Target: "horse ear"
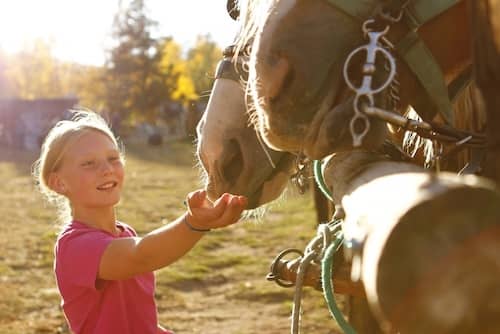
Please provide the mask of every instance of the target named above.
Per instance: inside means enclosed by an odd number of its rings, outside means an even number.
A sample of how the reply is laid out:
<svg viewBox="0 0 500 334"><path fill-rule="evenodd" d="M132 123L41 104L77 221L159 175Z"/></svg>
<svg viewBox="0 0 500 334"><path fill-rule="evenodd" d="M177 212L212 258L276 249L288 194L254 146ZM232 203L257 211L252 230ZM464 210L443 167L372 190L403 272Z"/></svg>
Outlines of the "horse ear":
<svg viewBox="0 0 500 334"><path fill-rule="evenodd" d="M227 6L226 4L227 11L229 15L232 19L236 21L239 17L240 13L239 7L238 0L227 0Z"/></svg>

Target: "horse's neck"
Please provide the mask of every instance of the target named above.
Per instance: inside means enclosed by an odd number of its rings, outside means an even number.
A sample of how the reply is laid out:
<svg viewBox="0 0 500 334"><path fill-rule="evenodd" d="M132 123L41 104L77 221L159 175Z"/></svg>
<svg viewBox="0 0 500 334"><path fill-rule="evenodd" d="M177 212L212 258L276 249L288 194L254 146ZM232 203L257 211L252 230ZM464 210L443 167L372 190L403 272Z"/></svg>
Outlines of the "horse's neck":
<svg viewBox="0 0 500 334"><path fill-rule="evenodd" d="M430 21L421 27L418 32L420 36L432 54L443 73L445 81L448 85L453 80L472 63L470 22L468 17L466 1L462 1L444 13ZM410 70L405 66L401 66L401 97L402 101L413 104L412 98L417 95L412 93L418 89L422 89L418 84Z"/></svg>

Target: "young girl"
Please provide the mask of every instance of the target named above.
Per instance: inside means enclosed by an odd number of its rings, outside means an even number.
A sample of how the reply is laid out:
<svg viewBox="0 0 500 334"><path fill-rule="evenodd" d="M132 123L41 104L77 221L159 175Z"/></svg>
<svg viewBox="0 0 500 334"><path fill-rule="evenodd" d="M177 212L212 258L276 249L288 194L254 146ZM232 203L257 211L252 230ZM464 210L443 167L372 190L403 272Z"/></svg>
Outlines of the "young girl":
<svg viewBox="0 0 500 334"><path fill-rule="evenodd" d="M104 120L97 114L90 112L77 112L71 120L58 122L48 134L42 146L40 157L35 166L34 173L41 190L51 202L56 204L66 222L56 241L54 266L57 284L62 298L62 307L70 328L75 333L171 333L157 324L157 313L154 297L155 284L153 271L171 264L189 251L203 235L211 229L221 228L237 222L248 201L244 197L225 194L211 204L207 199L204 191L198 189L187 196L187 212L168 225L163 226L139 238L133 228L122 222L116 221L114 206L119 202L124 180L124 161L117 140Z"/></svg>

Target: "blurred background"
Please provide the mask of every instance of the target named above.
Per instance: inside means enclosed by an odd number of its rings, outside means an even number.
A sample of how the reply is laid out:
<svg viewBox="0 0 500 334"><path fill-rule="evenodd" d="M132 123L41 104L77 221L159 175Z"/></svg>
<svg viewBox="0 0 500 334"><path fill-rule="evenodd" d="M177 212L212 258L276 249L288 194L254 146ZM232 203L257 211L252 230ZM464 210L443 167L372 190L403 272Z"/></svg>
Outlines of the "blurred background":
<svg viewBox="0 0 500 334"><path fill-rule="evenodd" d="M45 1L22 0L0 3L0 144L35 150L47 130L56 120L66 117L65 112L72 107L88 108L103 114L112 123L114 131L122 137L161 135L168 138L194 135L194 127L204 109L213 81L214 68L221 57L221 49L230 44L236 32L236 23L226 14L226 0L184 0L180 1L166 0L89 0L85 1L49 0Z"/></svg>

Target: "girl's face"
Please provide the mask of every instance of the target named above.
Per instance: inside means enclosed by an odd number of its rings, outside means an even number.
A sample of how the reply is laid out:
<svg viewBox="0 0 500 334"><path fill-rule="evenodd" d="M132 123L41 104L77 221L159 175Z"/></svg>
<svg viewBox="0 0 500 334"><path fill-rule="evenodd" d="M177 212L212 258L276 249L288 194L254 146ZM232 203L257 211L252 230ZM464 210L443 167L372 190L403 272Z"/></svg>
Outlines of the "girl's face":
<svg viewBox="0 0 500 334"><path fill-rule="evenodd" d="M84 209L95 209L108 207L112 207L119 202L124 178L124 172L123 163L118 149L111 139L106 135L96 130L88 130L67 148L66 152L63 157L61 166L56 173L58 177L59 187L57 190L66 196L75 210Z"/></svg>

